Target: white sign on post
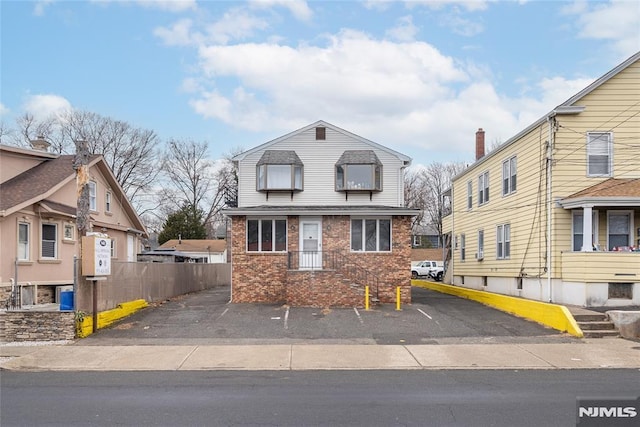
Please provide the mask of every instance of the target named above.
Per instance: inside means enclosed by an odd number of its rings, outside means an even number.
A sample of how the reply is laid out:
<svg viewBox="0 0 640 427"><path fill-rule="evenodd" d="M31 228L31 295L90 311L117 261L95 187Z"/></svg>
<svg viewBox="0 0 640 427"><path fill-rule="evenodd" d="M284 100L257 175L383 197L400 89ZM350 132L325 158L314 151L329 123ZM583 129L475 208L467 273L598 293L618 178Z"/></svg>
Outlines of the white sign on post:
<svg viewBox="0 0 640 427"><path fill-rule="evenodd" d="M110 275L111 271L111 265L110 261L111 255L111 243L110 239L102 238L95 238L95 275L98 276L106 275Z"/></svg>
<svg viewBox="0 0 640 427"><path fill-rule="evenodd" d="M111 239L106 237L91 235L93 236L88 236L82 237L82 276L106 276L111 274Z"/></svg>

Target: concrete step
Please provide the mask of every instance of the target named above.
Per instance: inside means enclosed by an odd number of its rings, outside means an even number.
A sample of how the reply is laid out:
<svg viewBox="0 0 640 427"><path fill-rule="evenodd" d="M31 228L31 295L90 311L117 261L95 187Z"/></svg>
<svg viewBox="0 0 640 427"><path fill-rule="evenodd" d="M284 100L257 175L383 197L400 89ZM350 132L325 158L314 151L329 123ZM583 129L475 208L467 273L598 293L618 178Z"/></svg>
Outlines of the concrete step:
<svg viewBox="0 0 640 427"><path fill-rule="evenodd" d="M619 334L617 330L583 330L584 336L586 338L612 338L619 337Z"/></svg>
<svg viewBox="0 0 640 427"><path fill-rule="evenodd" d="M578 325L583 331L588 330L614 330L615 326L612 322L608 321L595 321L583 322L577 321Z"/></svg>
<svg viewBox="0 0 640 427"><path fill-rule="evenodd" d="M606 321L608 320L606 314L598 313L595 313L591 314L573 314L574 319L579 323L582 322L602 321Z"/></svg>

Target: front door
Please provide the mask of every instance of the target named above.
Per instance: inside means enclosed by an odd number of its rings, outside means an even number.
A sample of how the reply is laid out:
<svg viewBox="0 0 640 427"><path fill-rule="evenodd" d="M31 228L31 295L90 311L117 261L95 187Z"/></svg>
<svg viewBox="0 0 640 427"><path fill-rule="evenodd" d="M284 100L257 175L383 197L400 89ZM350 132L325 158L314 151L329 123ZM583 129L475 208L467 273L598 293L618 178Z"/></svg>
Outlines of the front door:
<svg viewBox="0 0 640 427"><path fill-rule="evenodd" d="M300 219L300 258L299 263L300 269L322 269L322 223L321 219Z"/></svg>

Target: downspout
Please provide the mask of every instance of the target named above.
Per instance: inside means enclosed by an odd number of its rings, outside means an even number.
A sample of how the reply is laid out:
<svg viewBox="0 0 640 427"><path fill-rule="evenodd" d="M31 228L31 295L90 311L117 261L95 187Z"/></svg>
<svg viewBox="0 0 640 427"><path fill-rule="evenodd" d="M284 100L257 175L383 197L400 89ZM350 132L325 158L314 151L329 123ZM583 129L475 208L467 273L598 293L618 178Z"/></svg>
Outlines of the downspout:
<svg viewBox="0 0 640 427"><path fill-rule="evenodd" d="M548 138L547 171L547 253L547 280L548 302L553 302L552 293L552 220L551 216L552 212L552 175L553 155L554 137L553 128L555 124L554 114L552 114L547 117L548 129Z"/></svg>
<svg viewBox="0 0 640 427"><path fill-rule="evenodd" d="M456 241L455 224L455 220L454 197L454 185L451 181L451 198L450 202L451 210L451 226L452 224L451 231L451 237L450 241L451 253L450 263L451 273L451 285L455 285L454 274L455 245Z"/></svg>

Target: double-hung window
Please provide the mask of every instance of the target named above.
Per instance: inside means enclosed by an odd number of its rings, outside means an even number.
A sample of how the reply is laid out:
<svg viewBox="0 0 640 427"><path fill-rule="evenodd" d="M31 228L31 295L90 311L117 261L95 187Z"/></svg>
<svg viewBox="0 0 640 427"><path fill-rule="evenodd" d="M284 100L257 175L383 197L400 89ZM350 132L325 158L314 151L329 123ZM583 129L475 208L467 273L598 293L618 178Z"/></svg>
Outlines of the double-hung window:
<svg viewBox="0 0 640 427"><path fill-rule="evenodd" d="M18 260L26 261L30 259L30 224L25 222L19 222L18 225Z"/></svg>
<svg viewBox="0 0 640 427"><path fill-rule="evenodd" d="M612 134L609 132L587 132L587 175L595 177L602 176L611 176L612 174L611 168L612 164Z"/></svg>
<svg viewBox="0 0 640 427"><path fill-rule="evenodd" d="M92 181L91 181L87 184L89 188L89 207L91 211L97 211L97 192L96 186L97 188L96 182Z"/></svg>
<svg viewBox="0 0 640 427"><path fill-rule="evenodd" d="M487 171L478 176L478 205L486 204L489 200L489 172Z"/></svg>
<svg viewBox="0 0 640 427"><path fill-rule="evenodd" d="M287 236L286 219L249 219L247 222L247 251L252 252L282 252L286 251Z"/></svg>
<svg viewBox="0 0 640 427"><path fill-rule="evenodd" d="M391 219L351 219L351 251L377 252L389 252L391 249Z"/></svg>
<svg viewBox="0 0 640 427"><path fill-rule="evenodd" d="M112 208L112 193L109 191L108 190L105 194L105 212L110 213Z"/></svg>
<svg viewBox="0 0 640 427"><path fill-rule="evenodd" d="M460 237L460 257L461 261L465 261L466 257L466 241L465 234L461 234Z"/></svg>
<svg viewBox="0 0 640 427"><path fill-rule="evenodd" d="M510 224L503 224L497 226L496 233L496 245L497 251L496 255L497 259L506 259L510 258Z"/></svg>
<svg viewBox="0 0 640 427"><path fill-rule="evenodd" d="M53 223L43 223L41 226L41 258L46 259L56 259L58 254L57 249L58 249L57 240L57 224Z"/></svg>
<svg viewBox="0 0 640 427"><path fill-rule="evenodd" d="M619 247L630 246L632 243L632 237L631 232L633 225L633 215L631 211L608 211L608 229L607 231L608 245L609 251Z"/></svg>
<svg viewBox="0 0 640 427"><path fill-rule="evenodd" d="M515 192L517 187L517 159L515 155L503 162L502 167L502 179L503 185L502 192L503 196L505 196Z"/></svg>
<svg viewBox="0 0 640 427"><path fill-rule="evenodd" d="M472 185L472 181L468 181L467 184L467 209L470 210L472 209L473 203L472 198L473 190Z"/></svg>
<svg viewBox="0 0 640 427"><path fill-rule="evenodd" d="M476 258L478 260L482 260L484 257L484 230L478 230L478 235L477 233L478 239L478 244Z"/></svg>
<svg viewBox="0 0 640 427"><path fill-rule="evenodd" d="M303 191L303 163L294 151L280 150L266 150L257 164L256 177L257 190L262 192L275 191Z"/></svg>
<svg viewBox="0 0 640 427"><path fill-rule="evenodd" d="M382 191L382 164L376 155L372 150L347 150L341 156L335 166L335 191Z"/></svg>

